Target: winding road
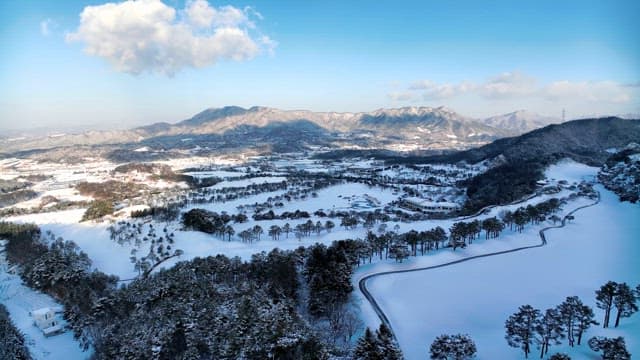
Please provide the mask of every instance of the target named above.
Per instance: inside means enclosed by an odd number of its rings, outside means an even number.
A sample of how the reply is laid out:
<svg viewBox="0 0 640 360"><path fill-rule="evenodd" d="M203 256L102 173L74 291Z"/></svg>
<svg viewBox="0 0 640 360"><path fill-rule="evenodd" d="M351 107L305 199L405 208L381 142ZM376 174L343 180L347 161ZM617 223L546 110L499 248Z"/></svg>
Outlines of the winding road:
<svg viewBox="0 0 640 360"><path fill-rule="evenodd" d="M473 256L453 261L431 266L399 270L385 271L366 275L359 280L358 285L360 291L370 304L382 323L386 325L390 330L397 344L398 342L395 333L388 318L366 286L368 280L377 277L393 274L423 271L451 266L476 259L483 258L516 252L544 246L547 244L545 233L548 229L561 228L566 225L569 216L582 209L597 205L600 201L600 192L596 191L597 195L597 199L593 203L575 208L563 217L560 225L551 226L543 228L538 232L542 243L535 245L527 246L506 250ZM486 210L496 206L491 206L482 209L474 215L465 219L475 217L481 214ZM528 198L509 205L527 201L533 197Z"/></svg>

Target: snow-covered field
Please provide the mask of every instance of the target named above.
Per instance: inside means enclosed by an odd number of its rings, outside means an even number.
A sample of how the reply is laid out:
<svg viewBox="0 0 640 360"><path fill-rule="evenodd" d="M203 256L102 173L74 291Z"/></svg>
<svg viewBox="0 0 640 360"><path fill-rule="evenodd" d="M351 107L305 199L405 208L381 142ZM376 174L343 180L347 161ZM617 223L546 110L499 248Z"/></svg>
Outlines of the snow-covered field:
<svg viewBox="0 0 640 360"><path fill-rule="evenodd" d="M223 181L209 188L214 189L220 189L234 187L244 187L255 184L272 183L278 183L286 181L286 177L273 177L266 176L262 177L257 177L239 180Z"/></svg>
<svg viewBox="0 0 640 360"><path fill-rule="evenodd" d="M419 272L388 275L370 279L368 287L388 317L408 360L427 358L428 348L437 335L448 333L469 333L478 346L478 359L523 359L522 350L509 347L504 339L504 322L520 305L529 304L542 310L558 305L568 296L577 296L594 309L598 320L602 321L602 311L595 307L594 291L607 281L626 282L635 287L640 281L640 267L636 264L640 254L640 206L619 202L615 195L598 185L596 189L602 193L602 203L579 211L572 222L562 229L552 229L547 232L548 246L520 252L479 259L447 267ZM640 354L640 313L629 318L623 319L618 329L592 328L585 334L586 339L596 335L611 337L624 336L631 354ZM572 181L594 176L597 169L570 162L565 162L549 168L546 176ZM583 345L572 349L565 345L551 347L550 354L560 351L568 353L575 359L599 359L599 355L589 349L585 341ZM451 261L453 255L443 253L418 263L404 265L417 267ZM531 231L513 241L513 247L522 246L531 241L537 241L537 234ZM363 307L363 314L369 326L377 326L378 320L366 302ZM388 265L379 264L360 270L357 275L386 270ZM496 251L486 248L492 241L466 248L475 253Z"/></svg>
<svg viewBox="0 0 640 360"><path fill-rule="evenodd" d="M593 291L607 280L626 281L635 286L640 280L632 260L640 255L640 244L632 245L632 240L640 237L640 207L618 202L616 196L599 187L603 203L576 213L576 220L563 229L550 230L547 234L549 245L523 252L482 259L436 270L378 277L369 281L369 288L389 317L407 359L425 359L429 345L437 335L444 333L469 333L478 345L480 359L521 358L519 350L509 348L504 339L504 320L521 305L527 303L543 310L559 303L567 296L578 295L588 304L593 306ZM192 231L182 231L179 222L167 224L154 222L147 219L135 221L150 223L157 228L167 226L169 231L175 233L175 249L184 250L183 255L165 262L159 268L173 266L176 262L211 255L221 254L249 259L252 254L277 248L292 249L318 242L327 244L335 240L364 237L367 230L362 226L348 230L339 226L340 219L330 219L337 224L333 231L309 236L299 240L292 234L282 234L279 241L272 241L266 233L270 225L301 224L308 219L255 221L250 216L253 210L245 207L250 221L234 225L236 236L231 242L209 234ZM73 240L91 258L96 269L128 280L138 275L130 259L133 244L120 244L110 239L107 222L97 223L91 222L79 223L85 209L15 216L6 220L20 222L32 222L66 240ZM426 256L411 257L400 265L390 259L379 261L359 267L353 280L355 286L362 276L382 271L429 266L486 253L539 244L538 231L548 223L527 227L522 234L506 230L498 239L484 240L484 235L472 245L454 252L447 248ZM344 183L316 191L318 195L283 203L283 207L273 209L277 213L299 210L313 214L316 210L366 210L381 209L400 196L397 191L355 183ZM197 207L213 211L234 214L243 206L262 203L286 191L277 190L226 202L188 205L182 211ZM547 179L565 180L571 185L585 178L592 179L597 170L568 160L548 168ZM448 230L457 219L412 222L386 223L389 231L397 225L400 232L429 230L439 225ZM566 188L556 194L545 194L516 205L496 207L476 218L481 220L521 206L538 203L553 197L566 197L574 192ZM629 334L634 330L640 330L640 319L623 319L621 330L606 330L604 335L613 336L620 332L624 333L632 353L640 346ZM59 358L45 355L50 345L56 348L78 344L62 337L34 340L32 346L44 346L35 352L36 358ZM267 177L225 181L213 187L221 188L267 182L279 182L287 179L275 174ZM259 224L264 230L261 240L251 243L239 242L238 232ZM7 305L21 328L28 325L20 310L32 306L13 299ZM363 318L368 326L377 327L378 319L367 303L356 293L361 305ZM564 206L563 213L592 202L584 198L576 198ZM28 299L39 296L51 300L11 280L12 288L23 291ZM225 175L240 174L211 169L207 174ZM85 354L69 352L69 359L82 358ZM594 354L584 344L580 350L594 358ZM148 243L135 250L140 254L148 250ZM310 220L324 222L328 219L312 215ZM369 162L363 161L351 165L368 166ZM59 195L72 196L71 188ZM577 358L591 358L573 351ZM55 341L61 341L66 345L57 346ZM597 334L592 329L586 337ZM551 347L551 353L562 349Z"/></svg>

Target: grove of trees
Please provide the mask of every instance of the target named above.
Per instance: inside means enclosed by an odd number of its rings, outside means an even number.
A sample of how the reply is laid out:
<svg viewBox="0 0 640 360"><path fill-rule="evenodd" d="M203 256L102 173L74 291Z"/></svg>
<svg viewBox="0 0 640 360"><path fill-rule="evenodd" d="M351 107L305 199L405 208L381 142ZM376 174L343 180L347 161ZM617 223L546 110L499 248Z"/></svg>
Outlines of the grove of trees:
<svg viewBox="0 0 640 360"><path fill-rule="evenodd" d="M540 351L540 359L544 358L548 353L550 345L560 345L563 339L567 339L568 343L571 347L581 344L585 332L593 325L600 325L595 319L594 310L586 305L576 296L570 296L555 308L547 309L544 313L527 304L522 306L505 321L506 337L509 346L521 348L526 359L535 345ZM603 327L607 328L610 320L610 313L616 308L616 328L619 324L620 318L630 316L638 310L637 304L640 300L640 284L635 290L625 283L618 283L610 281L600 287L596 292L596 304L604 313ZM629 359L630 356L626 349L624 338L620 337L615 338L593 337L587 343L592 350L602 353L603 359ZM561 354L556 354L551 358L560 359L568 358Z"/></svg>

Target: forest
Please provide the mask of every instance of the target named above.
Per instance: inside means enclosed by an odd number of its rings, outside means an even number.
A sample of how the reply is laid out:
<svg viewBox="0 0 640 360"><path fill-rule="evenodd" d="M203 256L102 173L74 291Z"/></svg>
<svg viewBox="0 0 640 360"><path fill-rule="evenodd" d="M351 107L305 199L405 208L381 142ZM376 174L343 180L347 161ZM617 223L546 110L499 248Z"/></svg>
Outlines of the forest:
<svg viewBox="0 0 640 360"><path fill-rule="evenodd" d="M64 315L75 335L86 349L92 345L97 359L129 358L144 359L197 359L214 357L224 359L322 359L350 354L354 336L360 331L362 325L349 302L352 291L351 276L359 261L356 242L352 240L337 241L330 246L318 244L293 251L274 250L268 253L255 254L250 261L218 255L181 262L169 269L138 277L130 283L122 283L115 277L91 270L91 261L73 242L54 237L48 232L42 234L36 225L4 223L0 224L0 235L8 240L6 248L9 261L21 266L21 276L27 285L51 295L65 306Z"/></svg>

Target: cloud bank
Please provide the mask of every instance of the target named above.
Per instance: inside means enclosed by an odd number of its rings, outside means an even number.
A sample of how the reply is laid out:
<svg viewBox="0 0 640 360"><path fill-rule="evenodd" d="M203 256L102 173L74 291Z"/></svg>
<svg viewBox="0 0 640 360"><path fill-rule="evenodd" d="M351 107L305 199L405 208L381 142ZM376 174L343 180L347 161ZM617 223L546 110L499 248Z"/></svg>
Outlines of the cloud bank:
<svg viewBox="0 0 640 360"><path fill-rule="evenodd" d="M409 84L405 91L395 92L388 94L391 99L397 101L415 101L421 98L425 100L440 100L454 98L469 94L478 96L487 100L528 99L541 99L554 102L570 101L577 102L601 102L616 104L628 103L633 99L634 84L625 84L612 81L574 81L562 80L541 84L533 77L520 72L505 72L481 82L438 83L430 80L422 80Z"/></svg>
<svg viewBox="0 0 640 360"><path fill-rule="evenodd" d="M261 16L250 8L240 9L231 6L213 7L205 0L188 0L184 9L175 9L158 0L129 1L85 7L80 16L80 24L77 30L66 35L67 41L83 43L87 54L105 59L118 71L133 74L148 72L165 74L170 76L185 68L200 68L214 65L221 60L243 61L251 59L265 51L271 52L276 45L274 41L257 30L253 18L261 19Z"/></svg>

